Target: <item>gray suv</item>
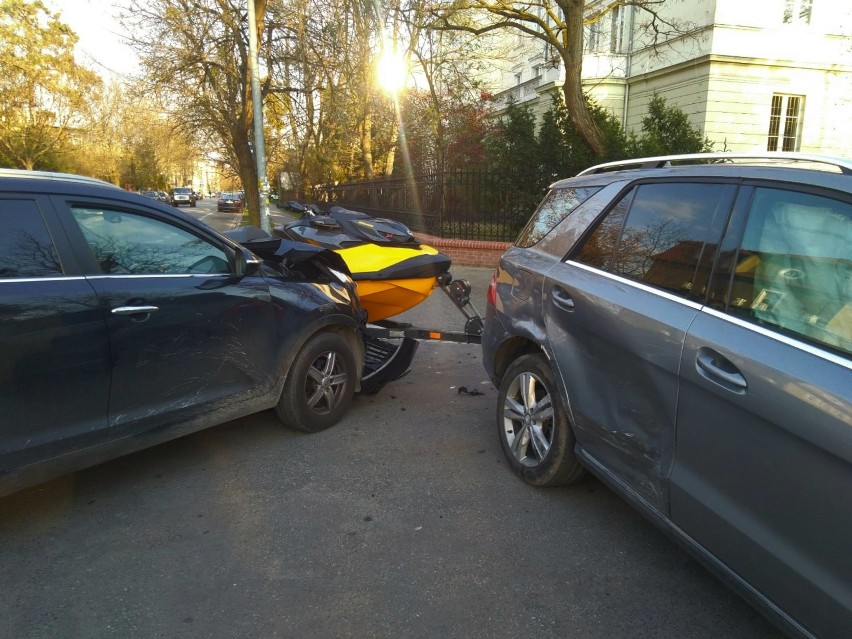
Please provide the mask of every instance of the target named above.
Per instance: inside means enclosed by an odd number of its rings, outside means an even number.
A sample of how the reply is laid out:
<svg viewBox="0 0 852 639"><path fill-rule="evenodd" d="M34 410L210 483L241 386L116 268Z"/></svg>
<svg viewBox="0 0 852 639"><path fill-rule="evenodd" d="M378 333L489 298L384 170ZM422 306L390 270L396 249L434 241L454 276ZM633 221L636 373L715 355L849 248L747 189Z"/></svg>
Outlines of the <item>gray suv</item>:
<svg viewBox="0 0 852 639"><path fill-rule="evenodd" d="M511 468L528 483L542 486L570 483L589 470L683 545L786 632L801 637L852 637L852 509L848 504L852 486L852 162L802 154L703 154L646 159L601 165L554 184L514 244L502 257L490 289L482 344L484 367L499 390L496 431Z"/></svg>

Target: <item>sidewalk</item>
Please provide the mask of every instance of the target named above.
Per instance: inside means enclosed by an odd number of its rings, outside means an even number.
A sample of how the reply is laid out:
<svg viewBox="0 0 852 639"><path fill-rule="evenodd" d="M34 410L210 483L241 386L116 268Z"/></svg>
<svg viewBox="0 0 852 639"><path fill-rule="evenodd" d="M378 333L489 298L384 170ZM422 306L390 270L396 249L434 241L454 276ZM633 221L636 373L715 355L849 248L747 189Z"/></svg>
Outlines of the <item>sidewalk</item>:
<svg viewBox="0 0 852 639"><path fill-rule="evenodd" d="M269 203L269 213L270 221L273 227L280 226L299 219L299 215L291 211L283 209L274 204Z"/></svg>

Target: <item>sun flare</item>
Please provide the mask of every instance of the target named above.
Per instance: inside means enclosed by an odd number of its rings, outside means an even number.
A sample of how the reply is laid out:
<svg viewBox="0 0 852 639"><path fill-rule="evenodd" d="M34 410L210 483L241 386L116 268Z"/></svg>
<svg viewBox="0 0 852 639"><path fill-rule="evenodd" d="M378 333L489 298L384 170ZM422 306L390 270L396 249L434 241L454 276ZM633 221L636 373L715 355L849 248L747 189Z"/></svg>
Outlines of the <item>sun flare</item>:
<svg viewBox="0 0 852 639"><path fill-rule="evenodd" d="M389 93L394 94L398 93L405 85L408 77L408 66L403 56L394 48L386 48L380 57L377 64L377 76L378 82L382 89Z"/></svg>

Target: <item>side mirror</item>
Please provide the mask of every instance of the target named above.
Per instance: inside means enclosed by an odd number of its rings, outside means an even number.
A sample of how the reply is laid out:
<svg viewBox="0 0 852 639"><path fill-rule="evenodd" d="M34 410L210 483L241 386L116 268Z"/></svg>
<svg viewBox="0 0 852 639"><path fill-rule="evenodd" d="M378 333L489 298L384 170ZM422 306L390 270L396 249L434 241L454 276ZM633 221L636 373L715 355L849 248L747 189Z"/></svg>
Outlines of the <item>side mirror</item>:
<svg viewBox="0 0 852 639"><path fill-rule="evenodd" d="M235 275L240 277L249 276L256 274L260 265L258 258L245 248L241 247L234 253L233 267L233 271Z"/></svg>

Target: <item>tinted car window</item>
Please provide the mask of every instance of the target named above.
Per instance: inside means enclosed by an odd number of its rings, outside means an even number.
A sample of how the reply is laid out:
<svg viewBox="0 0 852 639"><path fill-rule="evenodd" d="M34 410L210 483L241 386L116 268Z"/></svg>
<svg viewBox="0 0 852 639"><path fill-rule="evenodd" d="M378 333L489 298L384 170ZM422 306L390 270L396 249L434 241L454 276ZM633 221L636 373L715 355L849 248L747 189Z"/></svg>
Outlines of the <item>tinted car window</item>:
<svg viewBox="0 0 852 639"><path fill-rule="evenodd" d="M635 193L635 189L627 194L613 207L587 239L581 245L574 259L585 264L606 270L609 269L630 203Z"/></svg>
<svg viewBox="0 0 852 639"><path fill-rule="evenodd" d="M668 183L664 184L644 184L633 189L618 202L580 248L576 260L633 280L638 281L685 296L703 295L715 247L718 241L723 217L729 207L734 190L734 186L721 184Z"/></svg>
<svg viewBox="0 0 852 639"><path fill-rule="evenodd" d="M103 272L109 274L229 273L229 267L226 255L223 250L188 232L161 221L135 214L119 211L74 207L72 211Z"/></svg>
<svg viewBox="0 0 852 639"><path fill-rule="evenodd" d="M852 263L849 253L852 242L852 205L821 196L778 189L758 188L754 194L735 270L729 309L740 317L841 350L852 354Z"/></svg>
<svg viewBox="0 0 852 639"><path fill-rule="evenodd" d="M598 187L580 187L576 188L562 188L551 191L522 230L515 244L524 248L534 245L538 242L580 205L601 188Z"/></svg>
<svg viewBox="0 0 852 639"><path fill-rule="evenodd" d="M37 205L33 200L4 199L0 201L0 277L7 278L54 276L63 272L53 243Z"/></svg>

